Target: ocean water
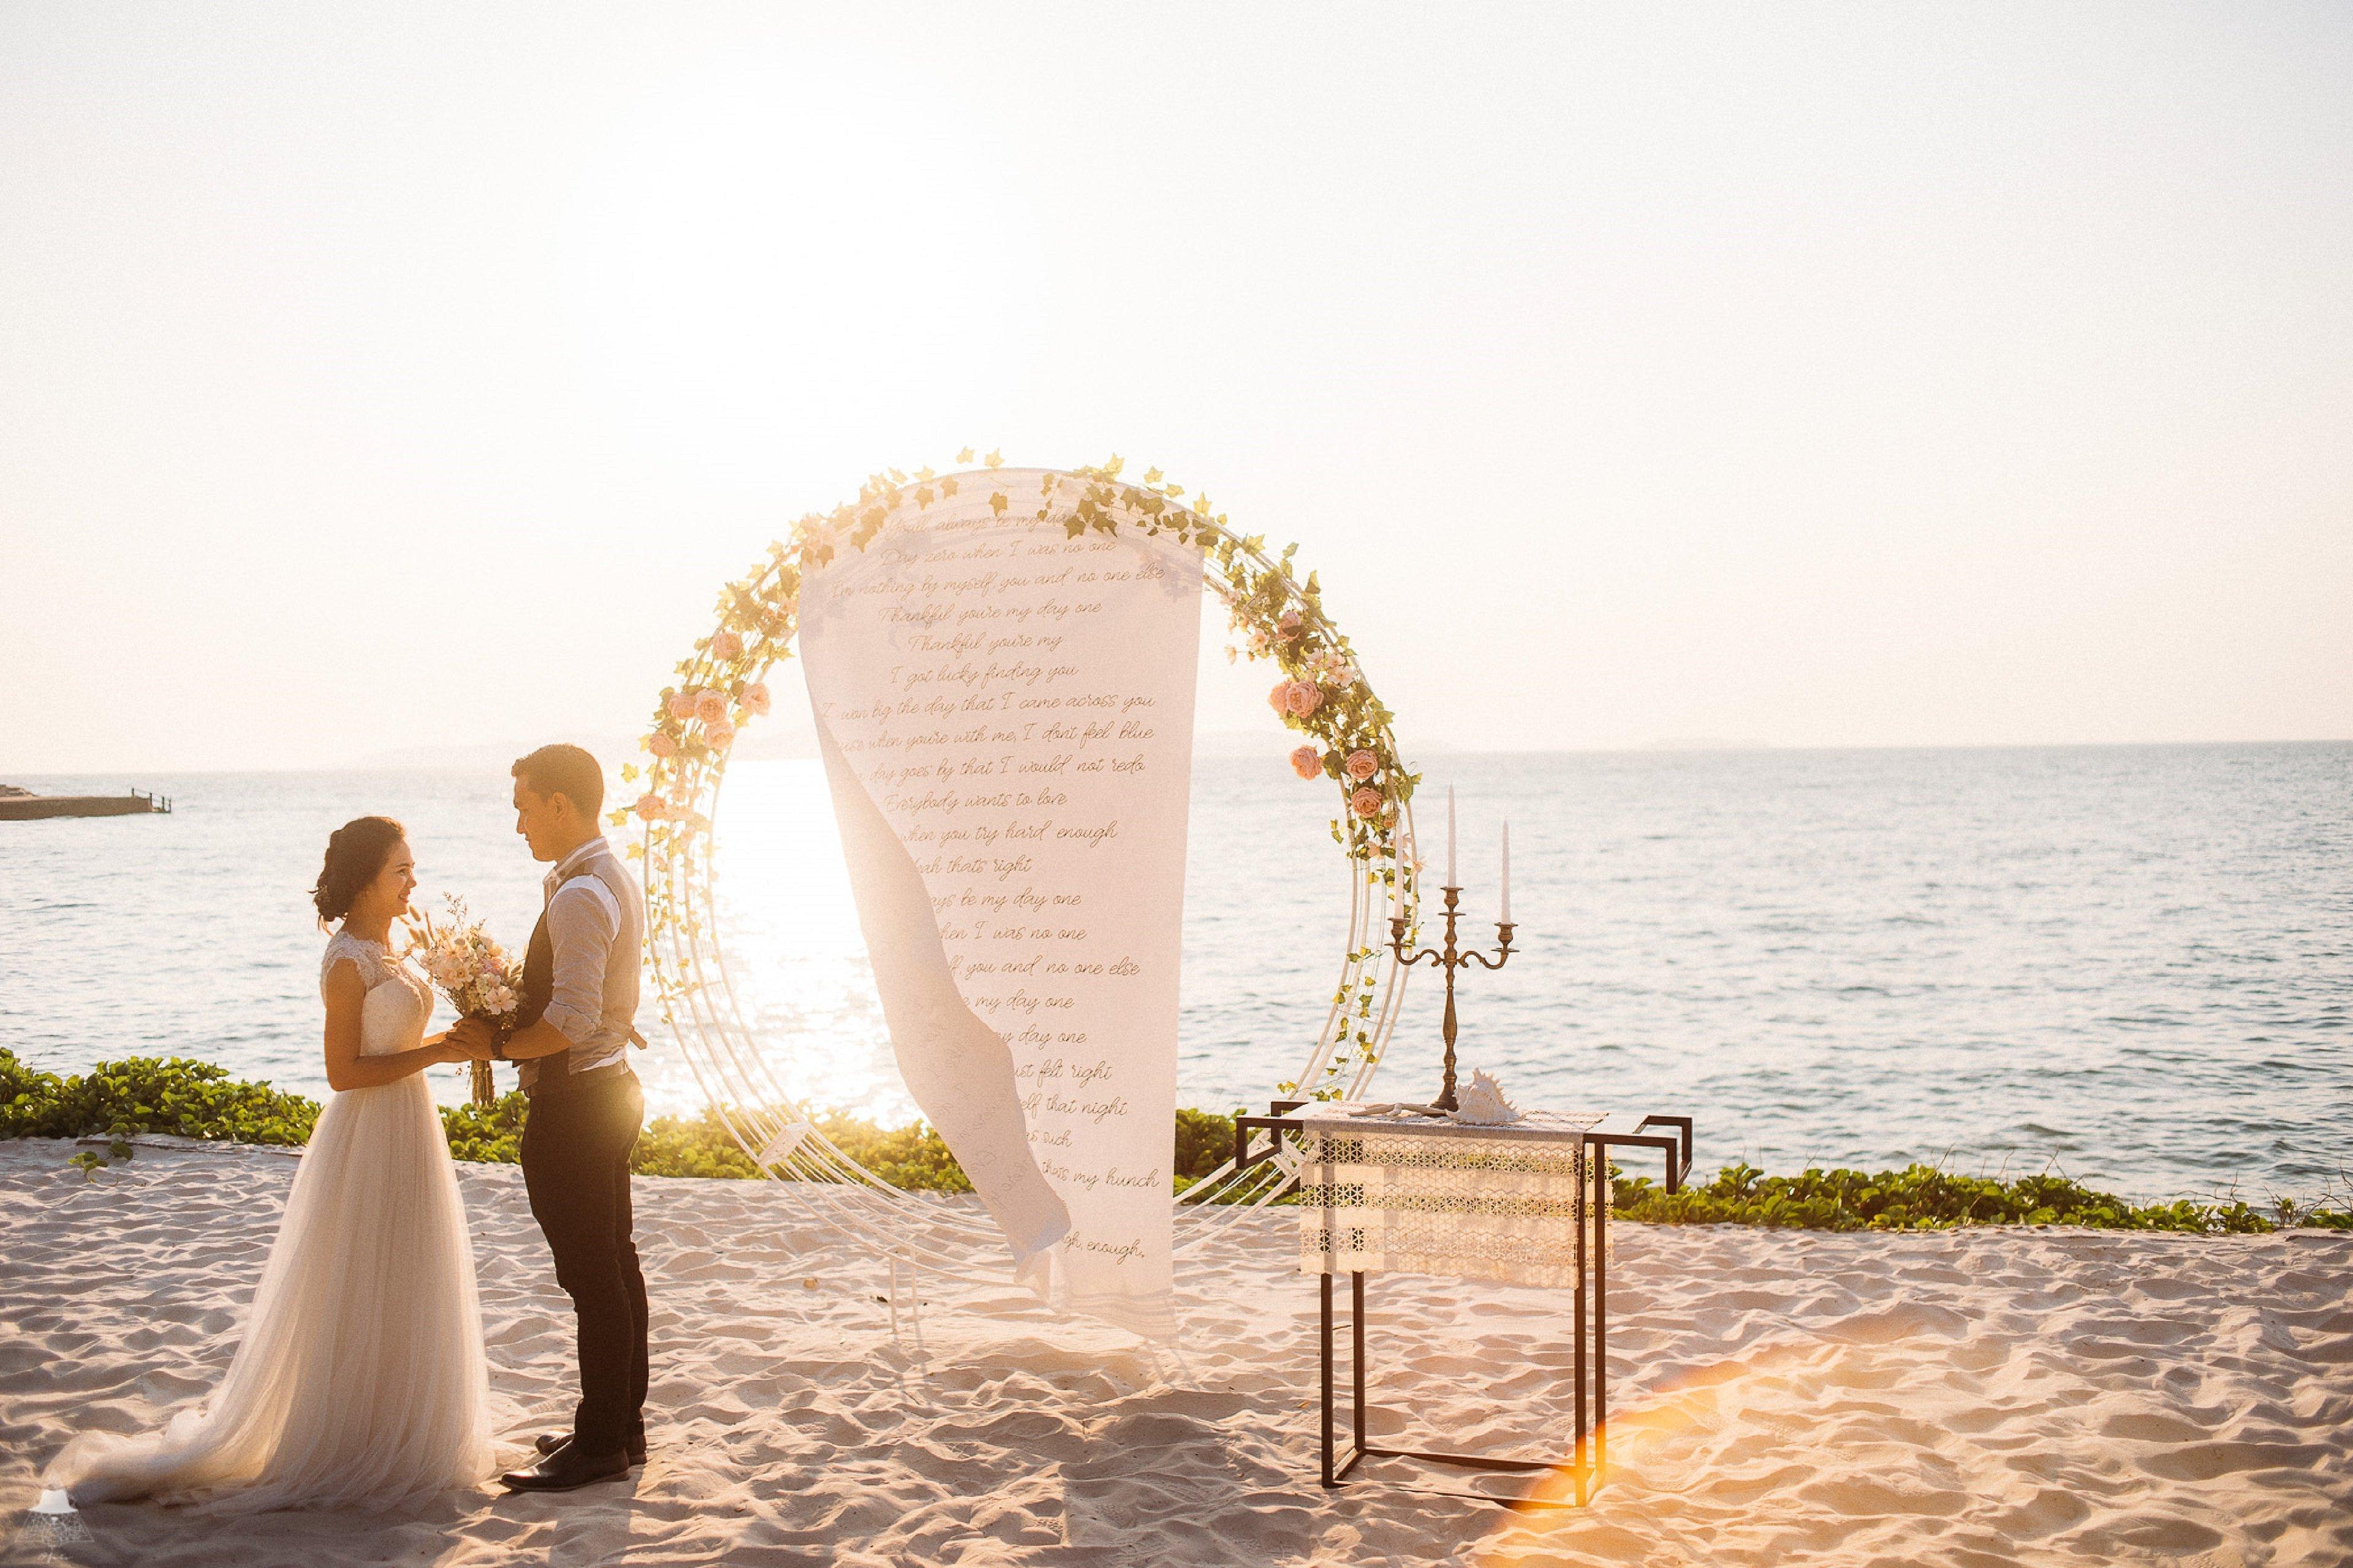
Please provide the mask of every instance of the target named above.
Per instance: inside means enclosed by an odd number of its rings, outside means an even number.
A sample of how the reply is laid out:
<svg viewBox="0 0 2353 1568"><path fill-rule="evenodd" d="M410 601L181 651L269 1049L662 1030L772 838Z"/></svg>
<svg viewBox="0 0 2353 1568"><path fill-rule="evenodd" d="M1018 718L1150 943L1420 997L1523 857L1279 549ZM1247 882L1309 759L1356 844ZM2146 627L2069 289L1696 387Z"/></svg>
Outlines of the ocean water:
<svg viewBox="0 0 2353 1568"><path fill-rule="evenodd" d="M1769 1170L1928 1161L1968 1172L2058 1171L2139 1196L2346 1197L2353 1162L2353 744L1440 756L1426 763L1421 825L1434 869L1442 852L1444 785L1458 787L1469 935L1493 941L1496 827L1511 819L1518 951L1504 970L1462 982L1461 1055L1524 1104L1694 1114L1704 1168L1743 1159ZM44 793L152 788L177 798L172 816L0 824L0 1044L55 1071L134 1054L192 1054L311 1094L322 1093L311 886L328 831L351 816L383 811L408 823L428 903L455 891L519 947L538 908L537 870L512 833L505 777L494 771L8 778ZM1275 736L1262 756L1199 759L1190 840L1179 1099L1218 1110L1263 1100L1303 1063L1339 969L1349 871L1325 831L1335 792L1291 777ZM722 940L764 1050L797 1093L893 1121L913 1114L892 1067L817 763L738 763L720 812ZM1439 985L1416 974L1377 1089L1423 1099L1437 1089ZM675 1044L657 1027L643 1069L659 1104L681 1110L698 1100ZM462 1068L442 1068L436 1092L459 1098Z"/></svg>

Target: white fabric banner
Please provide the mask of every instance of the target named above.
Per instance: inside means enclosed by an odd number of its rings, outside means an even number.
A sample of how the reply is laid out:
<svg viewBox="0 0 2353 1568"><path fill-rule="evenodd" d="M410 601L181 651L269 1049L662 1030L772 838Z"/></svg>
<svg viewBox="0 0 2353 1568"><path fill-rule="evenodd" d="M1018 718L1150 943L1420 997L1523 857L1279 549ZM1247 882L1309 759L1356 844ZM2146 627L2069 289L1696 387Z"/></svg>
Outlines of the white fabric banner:
<svg viewBox="0 0 2353 1568"><path fill-rule="evenodd" d="M897 1061L912 1095L954 1152L1011 1247L1018 1273L1054 1304L1160 1338L1171 1337L1171 1179L1181 926L1201 583L1201 558L1188 547L1128 533L1069 536L1058 521L1032 518L1044 474L1007 469L886 529L861 552L847 545L800 590L801 653L858 906ZM1008 496L1018 522L991 510L995 494Z"/></svg>

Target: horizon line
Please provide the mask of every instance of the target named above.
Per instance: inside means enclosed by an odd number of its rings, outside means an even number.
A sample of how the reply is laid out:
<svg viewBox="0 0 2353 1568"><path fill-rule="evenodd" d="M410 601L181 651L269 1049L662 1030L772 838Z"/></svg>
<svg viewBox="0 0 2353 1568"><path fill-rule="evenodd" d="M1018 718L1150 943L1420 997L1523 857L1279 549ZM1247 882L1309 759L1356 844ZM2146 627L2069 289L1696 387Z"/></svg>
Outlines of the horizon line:
<svg viewBox="0 0 2353 1568"><path fill-rule="evenodd" d="M1948 742L1871 742L1824 744L1786 744L1768 742L1663 742L1580 747L1490 748L1438 744L1431 755L1452 757L1642 756L1765 754L1793 755L1873 752L2204 749L2280 746L2337 746L2353 744L2353 735L2337 736L2218 740ZM19 771L0 770L0 784L16 778L132 778L145 776L217 776L364 773L426 773L470 771L463 762L351 761L259 767L179 767L159 764L145 770L53 768ZM742 763L814 762L816 757L744 757ZM1249 731L1225 731L1207 734L1240 735ZM1229 760L1234 753L1222 753L1215 760ZM620 760L635 760L634 750Z"/></svg>

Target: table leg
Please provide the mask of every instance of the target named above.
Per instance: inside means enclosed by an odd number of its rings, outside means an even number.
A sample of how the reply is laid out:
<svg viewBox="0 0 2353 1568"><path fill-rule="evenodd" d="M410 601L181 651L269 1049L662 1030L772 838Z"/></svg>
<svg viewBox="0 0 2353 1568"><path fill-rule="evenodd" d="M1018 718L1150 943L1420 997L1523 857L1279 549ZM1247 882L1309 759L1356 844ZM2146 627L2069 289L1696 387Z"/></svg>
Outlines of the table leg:
<svg viewBox="0 0 2353 1568"><path fill-rule="evenodd" d="M1363 1454L1366 1444L1366 1365L1365 1309L1365 1276L1361 1270L1352 1271L1352 1315L1354 1365L1353 1387L1354 1400L1353 1435L1356 1454Z"/></svg>
<svg viewBox="0 0 2353 1568"><path fill-rule="evenodd" d="M1594 1279L1594 1423L1593 1484L1597 1489L1606 1480L1607 1407L1607 1283L1609 1163L1606 1151L1595 1163L1592 1206L1595 1240L1593 1258Z"/></svg>
<svg viewBox="0 0 2353 1568"><path fill-rule="evenodd" d="M1576 1228L1575 1253L1573 1369L1575 1384L1575 1431L1574 1467L1581 1494L1587 1472L1588 1414L1588 1299L1587 1287L1588 1214L1579 1213ZM1594 1151L1580 1145L1579 1155L1586 1168L1579 1172L1580 1177L1588 1175ZM1579 1209L1589 1208L1589 1181L1580 1181Z"/></svg>
<svg viewBox="0 0 2353 1568"><path fill-rule="evenodd" d="M1327 1489L1336 1486L1333 1462L1334 1418L1333 1314L1333 1280L1329 1272L1320 1275L1321 1426L1321 1482Z"/></svg>

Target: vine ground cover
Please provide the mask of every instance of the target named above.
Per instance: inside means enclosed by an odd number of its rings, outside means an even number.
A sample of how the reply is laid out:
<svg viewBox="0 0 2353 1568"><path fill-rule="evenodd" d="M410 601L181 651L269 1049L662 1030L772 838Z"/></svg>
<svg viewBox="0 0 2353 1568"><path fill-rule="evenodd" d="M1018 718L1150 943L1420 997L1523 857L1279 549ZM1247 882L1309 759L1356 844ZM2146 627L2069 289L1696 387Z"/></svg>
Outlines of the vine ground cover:
<svg viewBox="0 0 2353 1568"><path fill-rule="evenodd" d="M2050 1173L2010 1179L1960 1174L1916 1164L1899 1171L1812 1170L1779 1177L1741 1163L1671 1195L1647 1176L1618 1176L1615 1212L1620 1219L1661 1224L1728 1224L1834 1231L1929 1229L2009 1223L2202 1234L2263 1233L2293 1226L2353 1229L2353 1208L2221 1201L2139 1205ZM0 1138L111 1138L110 1151L83 1150L72 1161L93 1175L111 1160L134 1157L127 1137L151 1131L202 1140L298 1146L305 1144L321 1109L314 1100L230 1076L225 1068L192 1058L140 1058L98 1064L89 1074L63 1076L37 1071L0 1047ZM818 1122L827 1136L870 1172L904 1190L969 1192L971 1186L936 1131L923 1123L892 1129L835 1114ZM761 1173L714 1112L654 1119L638 1140L632 1168L640 1175L754 1179ZM480 1163L515 1163L528 1102L512 1091L487 1108L446 1107L440 1111L454 1158ZM1180 1107L1175 1130L1176 1191L1210 1173L1232 1151L1233 1121L1214 1112Z"/></svg>

